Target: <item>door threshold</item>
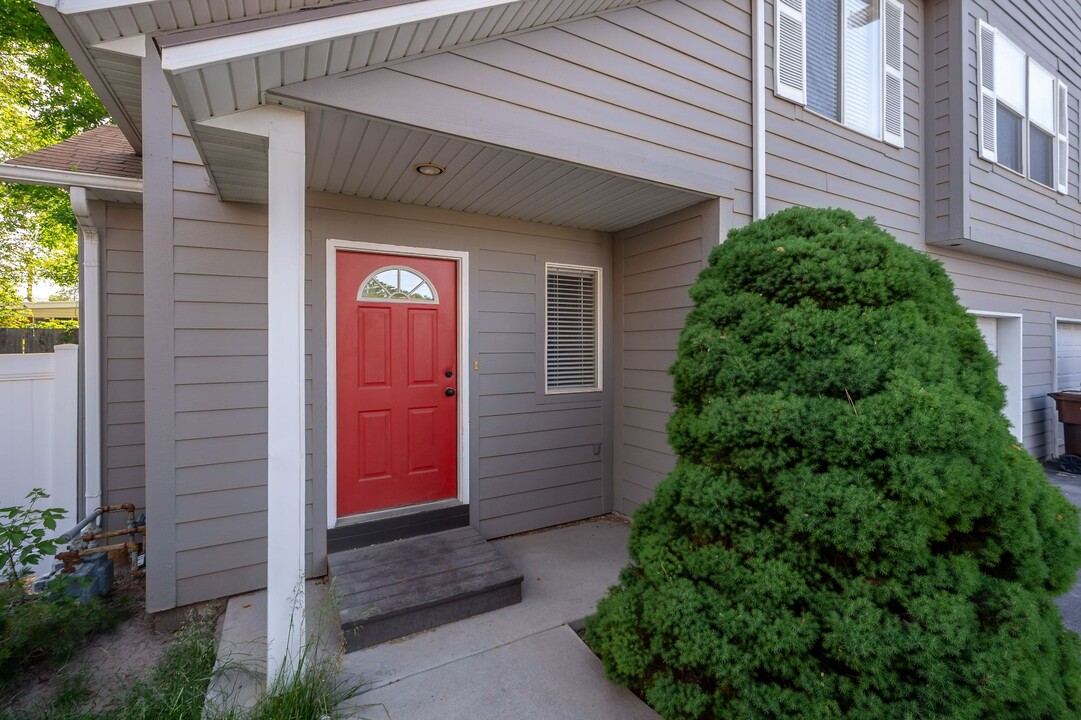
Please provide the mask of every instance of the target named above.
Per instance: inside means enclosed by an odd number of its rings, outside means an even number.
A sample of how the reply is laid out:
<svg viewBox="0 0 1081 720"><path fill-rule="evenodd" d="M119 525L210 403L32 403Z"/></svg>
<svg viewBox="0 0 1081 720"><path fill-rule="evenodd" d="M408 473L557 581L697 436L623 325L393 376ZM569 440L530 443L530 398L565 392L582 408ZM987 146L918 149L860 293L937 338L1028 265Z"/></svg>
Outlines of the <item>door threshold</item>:
<svg viewBox="0 0 1081 720"><path fill-rule="evenodd" d="M363 523L426 512L427 511L462 506L461 502L455 498L447 499L365 512L337 518L335 529Z"/></svg>
<svg viewBox="0 0 1081 720"><path fill-rule="evenodd" d="M327 552L331 553L469 526L469 505L460 503L457 499L450 499L358 514L339 519L337 526L327 530Z"/></svg>

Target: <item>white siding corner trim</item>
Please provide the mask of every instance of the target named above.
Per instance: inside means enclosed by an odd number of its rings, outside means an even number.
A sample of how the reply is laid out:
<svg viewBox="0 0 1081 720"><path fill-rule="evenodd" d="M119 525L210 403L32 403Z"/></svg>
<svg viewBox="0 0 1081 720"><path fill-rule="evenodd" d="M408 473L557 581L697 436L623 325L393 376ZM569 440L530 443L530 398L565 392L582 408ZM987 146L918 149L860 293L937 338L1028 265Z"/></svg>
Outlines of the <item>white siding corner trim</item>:
<svg viewBox="0 0 1081 720"><path fill-rule="evenodd" d="M469 439L470 435L470 382L472 364L469 359L469 252L372 243L331 238L326 240L326 393L327 528L334 528L338 522L336 497L337 459L337 390L336 357L336 252L341 251L438 258L454 260L457 264L458 317L458 429L457 452L458 485L457 498L463 504L468 504L470 499ZM374 517L383 511L376 511L370 514Z"/></svg>

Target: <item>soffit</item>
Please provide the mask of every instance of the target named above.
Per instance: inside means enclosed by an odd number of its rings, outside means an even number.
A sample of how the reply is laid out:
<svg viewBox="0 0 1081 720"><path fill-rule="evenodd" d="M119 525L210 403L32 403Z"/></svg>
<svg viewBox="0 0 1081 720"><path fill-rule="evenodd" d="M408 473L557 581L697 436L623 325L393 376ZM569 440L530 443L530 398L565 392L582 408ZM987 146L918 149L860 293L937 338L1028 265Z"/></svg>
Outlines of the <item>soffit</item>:
<svg viewBox="0 0 1081 720"><path fill-rule="evenodd" d="M312 108L307 111L306 139L307 185L312 190L600 231L616 231L703 201L705 195L625 177L548 158L446 136L327 108ZM195 134L223 200L266 203L267 173L264 140L198 124ZM442 176L426 177L413 170L417 163L434 163L447 169Z"/></svg>

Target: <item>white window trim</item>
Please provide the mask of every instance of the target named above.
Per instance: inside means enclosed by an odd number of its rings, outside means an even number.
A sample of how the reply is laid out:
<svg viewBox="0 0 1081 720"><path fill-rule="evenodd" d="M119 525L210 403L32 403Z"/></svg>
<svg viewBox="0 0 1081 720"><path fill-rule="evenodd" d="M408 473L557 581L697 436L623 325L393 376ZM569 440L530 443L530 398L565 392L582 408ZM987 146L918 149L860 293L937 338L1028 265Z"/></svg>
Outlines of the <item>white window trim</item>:
<svg viewBox="0 0 1081 720"><path fill-rule="evenodd" d="M1013 434L1019 442L1023 441L1024 428L1023 415L1024 384L1023 379L1023 314L976 310L968 310L969 314L978 317L993 318L998 320L997 331L997 354L998 364L997 371L998 379L1006 388L1006 405L1003 410L1003 414L1010 424Z"/></svg>
<svg viewBox="0 0 1081 720"><path fill-rule="evenodd" d="M336 499L337 457L336 291L337 287L336 256L337 251L346 251L403 256L430 257L457 261L458 357L458 437L457 441L458 499L462 504L470 504L470 385L469 336L469 252L372 243L329 238L326 242L325 274L326 282L326 447L327 528L333 528L341 524L348 525L360 518L376 518L387 513L381 510L338 519Z"/></svg>
<svg viewBox="0 0 1081 720"><path fill-rule="evenodd" d="M775 0L774 46L774 91L776 96L803 106L809 113L864 136L900 148L904 148L905 119L904 72L904 25L905 5L899 0L879 0L881 18L880 29L881 73L880 124L877 134L871 134L845 123L846 103L844 95L844 55L845 51L844 24L842 24L839 53L842 77L838 90L840 97L840 119L833 118L813 110L807 104L807 57L806 0ZM890 53L887 47L889 26L888 15L896 12L900 67L892 67L889 62ZM897 100L899 114L896 123L901 132L895 134L888 131L887 109L890 104L887 94L892 79L900 94ZM799 47L782 49L782 41L779 30L782 21L799 26L798 37L793 36L792 40L799 43ZM786 74L801 76L801 86L782 82L781 64L785 62ZM792 60L801 64L798 68L791 65Z"/></svg>
<svg viewBox="0 0 1081 720"><path fill-rule="evenodd" d="M1006 171L1060 194L1069 194L1069 154L1068 87L1057 73L1053 72L993 26L979 18L977 27L978 107L978 123L980 130L979 153L981 157ZM1055 84L1052 108L1055 120L1055 127L1049 131L1053 148L1052 169L1052 183L1048 185L1032 177L1030 125L1045 133L1049 132L1030 119L1030 79L1033 65L1054 78ZM984 46L982 40L989 33L993 45L1006 42L1026 58L1023 73L1025 83L1024 96L1026 107L1019 109L997 96L996 89L984 81ZM998 159L997 144L997 117L985 118L984 114L989 112L1001 102L1011 111L1021 116L1022 169L1018 171L1004 164ZM994 138L985 137L988 132L994 132ZM994 146L993 150L988 144L988 139Z"/></svg>
<svg viewBox="0 0 1081 720"><path fill-rule="evenodd" d="M546 262L544 277L544 342L543 346L544 368L543 382L546 395L560 395L603 392L603 386L603 304L603 268L594 266L552 262ZM553 269L561 269L590 271L596 273L596 295L595 314L596 342L595 351L596 385L589 387L561 387L553 388L548 386L548 294L547 289L549 272Z"/></svg>

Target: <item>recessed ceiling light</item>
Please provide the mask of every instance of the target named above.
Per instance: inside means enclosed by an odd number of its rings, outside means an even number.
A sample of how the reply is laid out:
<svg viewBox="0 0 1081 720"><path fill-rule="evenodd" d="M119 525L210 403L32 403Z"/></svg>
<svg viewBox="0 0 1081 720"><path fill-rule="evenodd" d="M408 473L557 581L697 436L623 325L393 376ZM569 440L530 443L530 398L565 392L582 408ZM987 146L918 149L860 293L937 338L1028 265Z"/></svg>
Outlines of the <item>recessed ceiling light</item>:
<svg viewBox="0 0 1081 720"><path fill-rule="evenodd" d="M414 169L417 173L428 176L437 176L443 174L446 168L430 163L421 163L414 166Z"/></svg>

